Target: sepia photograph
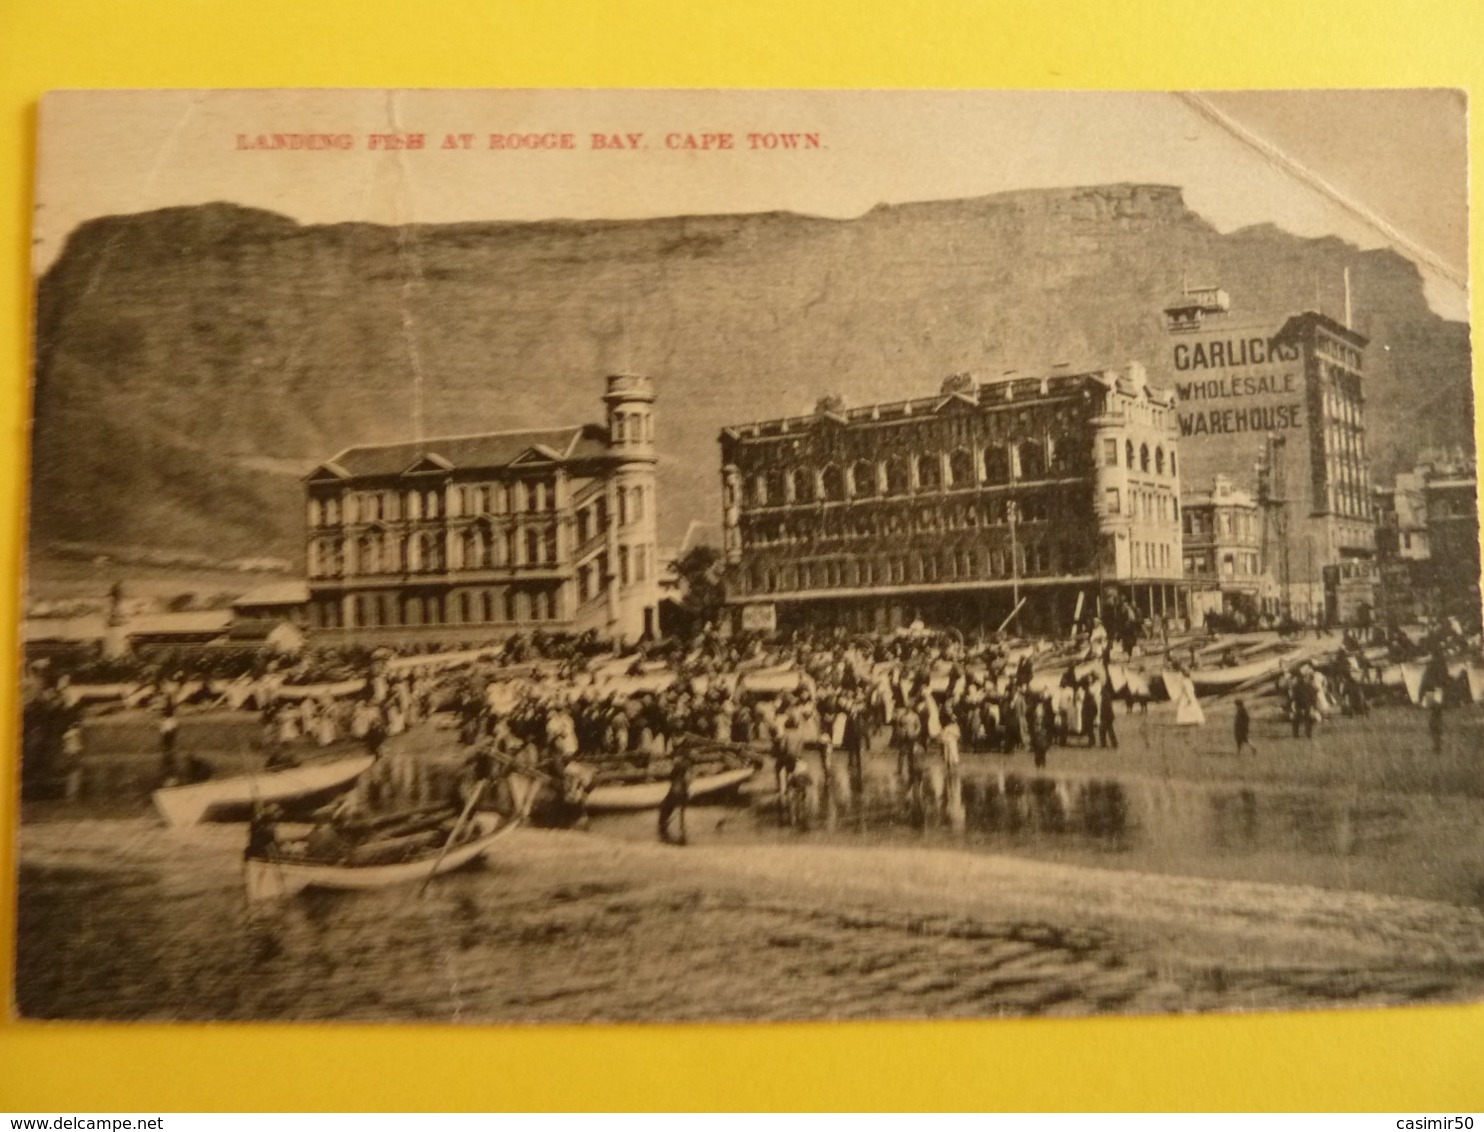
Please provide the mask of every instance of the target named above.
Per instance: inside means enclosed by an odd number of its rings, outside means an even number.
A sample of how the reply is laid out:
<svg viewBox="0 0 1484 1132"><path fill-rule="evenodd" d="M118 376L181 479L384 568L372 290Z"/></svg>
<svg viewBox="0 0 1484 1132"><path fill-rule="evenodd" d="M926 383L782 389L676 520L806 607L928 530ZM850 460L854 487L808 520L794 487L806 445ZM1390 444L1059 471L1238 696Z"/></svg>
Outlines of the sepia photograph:
<svg viewBox="0 0 1484 1132"><path fill-rule="evenodd" d="M1484 996L1484 651L1467 271L1467 106L1461 90L1207 92L400 90L59 91L41 103L33 233L34 399L22 640L15 1014L40 1021L526 1023L921 1019L1258 1011L1472 1002Z"/></svg>

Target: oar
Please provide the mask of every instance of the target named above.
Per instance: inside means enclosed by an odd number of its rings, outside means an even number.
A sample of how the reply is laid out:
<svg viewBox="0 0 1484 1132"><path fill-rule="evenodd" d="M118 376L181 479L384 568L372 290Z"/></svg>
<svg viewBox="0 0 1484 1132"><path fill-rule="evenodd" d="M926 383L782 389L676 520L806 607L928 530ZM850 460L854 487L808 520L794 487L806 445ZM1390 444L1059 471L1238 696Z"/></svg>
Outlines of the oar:
<svg viewBox="0 0 1484 1132"><path fill-rule="evenodd" d="M481 779L472 793L463 811L442 848L431 869L417 890L419 897L437 873L442 862L462 831L481 797L487 783L487 779Z"/></svg>

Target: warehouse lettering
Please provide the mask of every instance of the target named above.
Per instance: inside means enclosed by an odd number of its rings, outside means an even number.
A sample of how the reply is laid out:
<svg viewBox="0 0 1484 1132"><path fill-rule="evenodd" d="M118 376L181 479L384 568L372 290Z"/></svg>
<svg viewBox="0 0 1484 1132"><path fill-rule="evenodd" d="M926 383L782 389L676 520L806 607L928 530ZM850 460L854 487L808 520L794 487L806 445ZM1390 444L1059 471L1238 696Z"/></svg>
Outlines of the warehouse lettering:
<svg viewBox="0 0 1484 1132"><path fill-rule="evenodd" d="M1296 404L1264 408L1213 410L1179 415L1181 437L1214 434L1219 434L1299 428L1303 424L1302 407Z"/></svg>
<svg viewBox="0 0 1484 1132"><path fill-rule="evenodd" d="M1196 344L1182 343L1175 345L1173 352L1175 368L1182 371L1212 368L1238 367L1282 361L1289 362L1299 360L1300 349L1297 343L1261 337L1252 338L1220 340Z"/></svg>
<svg viewBox="0 0 1484 1132"><path fill-rule="evenodd" d="M1182 401L1214 399L1265 394L1292 394L1296 392L1296 379L1293 373L1280 374L1246 375L1234 377L1184 383L1177 383L1177 394Z"/></svg>

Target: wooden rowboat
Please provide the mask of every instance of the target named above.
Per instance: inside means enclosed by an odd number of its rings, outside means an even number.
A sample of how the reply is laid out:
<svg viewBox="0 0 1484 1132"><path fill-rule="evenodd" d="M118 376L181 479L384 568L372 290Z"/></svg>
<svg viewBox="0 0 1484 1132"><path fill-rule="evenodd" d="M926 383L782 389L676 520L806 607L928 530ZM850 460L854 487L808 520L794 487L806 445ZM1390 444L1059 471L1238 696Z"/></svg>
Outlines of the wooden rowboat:
<svg viewBox="0 0 1484 1132"><path fill-rule="evenodd" d="M167 824L175 827L192 825L206 818L211 811L227 807L247 807L259 802L283 802L332 790L350 783L372 765L374 759L369 753L356 756L273 771L265 771L156 790L152 796L156 809Z"/></svg>
<svg viewBox="0 0 1484 1132"><path fill-rule="evenodd" d="M472 819L477 832L474 838L444 850L441 846L407 861L362 865L277 858L248 858L244 863L244 877L248 900L253 901L286 897L309 888L348 890L368 890L421 881L464 867L481 857L519 822L502 821L494 814L479 814Z"/></svg>
<svg viewBox="0 0 1484 1132"><path fill-rule="evenodd" d="M586 795L584 803L588 813L640 811L659 807L669 792L670 784L667 778L628 783L599 784ZM694 802L706 796L718 793L747 781L756 773L756 767L731 768L696 777L689 785L689 801Z"/></svg>

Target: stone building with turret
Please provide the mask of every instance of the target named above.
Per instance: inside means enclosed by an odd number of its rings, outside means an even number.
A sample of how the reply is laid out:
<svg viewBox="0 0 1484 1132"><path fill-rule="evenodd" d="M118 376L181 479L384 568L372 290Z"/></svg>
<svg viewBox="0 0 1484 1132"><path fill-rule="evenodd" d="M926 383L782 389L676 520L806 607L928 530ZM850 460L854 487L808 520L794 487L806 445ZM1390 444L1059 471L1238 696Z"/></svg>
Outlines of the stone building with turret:
<svg viewBox="0 0 1484 1132"><path fill-rule="evenodd" d="M624 374L607 378L604 423L477 434L348 447L314 469L305 479L309 630L316 643L486 640L520 632L594 632L628 642L654 632L660 564L657 560L653 384L648 377Z"/></svg>
<svg viewBox="0 0 1484 1132"><path fill-rule="evenodd" d="M827 625L888 631L916 621L968 631L993 630L1020 606L1018 630L1060 633L1114 601L1150 617L1183 617L1177 428L1173 393L1150 386L1137 363L1118 370L977 379L968 374L949 377L936 396L851 409L836 398L821 399L813 414L727 427L721 434L727 602L743 627Z"/></svg>

